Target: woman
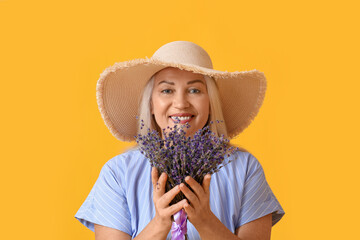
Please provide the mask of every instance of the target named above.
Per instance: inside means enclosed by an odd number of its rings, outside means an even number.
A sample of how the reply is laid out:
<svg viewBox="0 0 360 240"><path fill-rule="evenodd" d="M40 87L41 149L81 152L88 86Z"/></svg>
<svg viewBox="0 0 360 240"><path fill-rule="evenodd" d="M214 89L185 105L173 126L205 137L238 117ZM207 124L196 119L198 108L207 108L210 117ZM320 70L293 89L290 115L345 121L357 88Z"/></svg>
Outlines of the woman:
<svg viewBox="0 0 360 240"><path fill-rule="evenodd" d="M165 193L166 173L159 176L155 168L151 169L150 163L136 148L110 159L101 170L99 177L87 198L75 216L78 220L95 233L95 239L170 239L171 215L182 209L186 211L188 218L188 239L245 239L270 239L271 227L283 217L284 211L268 185L261 165L253 155L245 151L238 151L232 154L233 161L212 176L207 175L201 185L189 177L185 179L193 192L182 183ZM103 72L98 82L97 93L99 108L105 122L112 134L120 140L132 141L137 133L142 131L135 118L138 114L150 128L160 130L173 125L177 119L182 124L189 123L191 127L185 131L189 137L213 120L224 120L225 124L211 124L212 131L233 138L245 129L255 117L264 99L266 84L265 76L257 70L231 73L213 70L211 59L204 49L194 43L182 41L177 41L166 44L156 51L150 59L138 59L116 64ZM169 207L170 202L181 190L192 204L184 200Z"/></svg>

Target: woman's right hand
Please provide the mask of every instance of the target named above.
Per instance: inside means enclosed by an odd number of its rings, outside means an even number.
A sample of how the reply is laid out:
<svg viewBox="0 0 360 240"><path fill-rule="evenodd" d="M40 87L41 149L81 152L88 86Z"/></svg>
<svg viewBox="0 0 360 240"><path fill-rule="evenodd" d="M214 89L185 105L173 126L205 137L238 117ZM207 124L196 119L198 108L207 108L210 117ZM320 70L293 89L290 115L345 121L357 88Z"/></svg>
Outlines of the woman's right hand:
<svg viewBox="0 0 360 240"><path fill-rule="evenodd" d="M171 216L182 209L186 203L186 199L179 202L170 206L169 205L172 200L180 191L179 186L174 187L169 191L165 193L165 189L167 178L167 174L164 173L163 172L159 178L157 169L154 166L151 173L153 189L153 200L156 211L155 217L148 224L134 240L153 239L162 240L166 238L171 228L172 223Z"/></svg>
<svg viewBox="0 0 360 240"><path fill-rule="evenodd" d="M186 198L179 202L170 206L169 205L172 200L180 191L180 189L178 185L173 188L165 193L165 189L167 178L167 174L163 172L159 178L157 169L153 166L151 174L152 175L153 193L153 200L156 210L156 214L153 220L156 222L159 227L161 226L167 234L170 231L172 223L171 218L172 215L179 211L183 208L187 201Z"/></svg>

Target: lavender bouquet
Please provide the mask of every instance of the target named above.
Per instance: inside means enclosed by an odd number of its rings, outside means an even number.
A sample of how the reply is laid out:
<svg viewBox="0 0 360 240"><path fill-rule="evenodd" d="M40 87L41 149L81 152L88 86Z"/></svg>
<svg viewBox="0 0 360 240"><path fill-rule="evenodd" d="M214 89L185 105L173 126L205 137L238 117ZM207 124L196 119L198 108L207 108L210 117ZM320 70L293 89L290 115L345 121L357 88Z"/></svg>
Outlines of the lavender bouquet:
<svg viewBox="0 0 360 240"><path fill-rule="evenodd" d="M140 149L141 153L145 155L150 161L152 167L156 167L160 173L165 172L168 176L166 191L170 190L177 185L183 182L191 189L184 180L186 176L190 176L201 184L205 175L209 173L212 174L219 171L222 167L231 162L230 158L225 162L225 156L228 156L238 148L229 145L229 141L223 135L219 137L214 133L210 131L210 125L198 130L193 137L187 137L184 128L190 128L189 123L178 126L177 124L172 128L162 129L163 135L163 139L156 130L148 130L147 134L143 135L139 134L135 137ZM173 216L174 223L172 229L172 237L178 239L186 239L186 213L182 210ZM173 237L177 234L175 230L180 228L176 223L183 225L185 220L185 228L183 227L185 233L181 238ZM170 204L174 204L187 197L181 191L172 201ZM141 129L145 126L141 119ZM180 217L183 221L177 222ZM214 124L212 121L210 124Z"/></svg>

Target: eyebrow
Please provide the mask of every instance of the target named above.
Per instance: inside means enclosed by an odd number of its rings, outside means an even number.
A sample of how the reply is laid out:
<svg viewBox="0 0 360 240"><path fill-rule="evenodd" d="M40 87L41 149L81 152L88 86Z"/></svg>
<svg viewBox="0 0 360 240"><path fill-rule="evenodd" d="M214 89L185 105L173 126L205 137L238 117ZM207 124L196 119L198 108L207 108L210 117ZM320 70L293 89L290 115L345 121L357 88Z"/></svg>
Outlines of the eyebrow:
<svg viewBox="0 0 360 240"><path fill-rule="evenodd" d="M187 85L188 85L199 82L200 83L204 84L205 86L205 84L202 80L196 79L198 80L193 80L188 82ZM158 85L159 85L163 83L171 85L175 85L175 83L173 82L168 81L164 80L158 83Z"/></svg>

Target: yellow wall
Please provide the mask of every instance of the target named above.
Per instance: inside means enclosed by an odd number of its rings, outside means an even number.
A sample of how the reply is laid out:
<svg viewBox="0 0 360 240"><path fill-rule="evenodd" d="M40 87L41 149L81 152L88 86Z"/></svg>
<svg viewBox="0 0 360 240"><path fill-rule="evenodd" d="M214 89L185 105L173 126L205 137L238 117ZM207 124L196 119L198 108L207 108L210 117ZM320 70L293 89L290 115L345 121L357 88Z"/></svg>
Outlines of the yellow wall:
<svg viewBox="0 0 360 240"><path fill-rule="evenodd" d="M0 12L1 152L0 197L2 239L93 239L94 235L73 217L90 191L104 163L130 145L116 140L107 129L98 111L95 96L96 81L103 69L119 61L150 56L160 46L173 40L188 40L197 43L206 49L212 58L216 69L229 71L258 69L267 75L268 89L263 106L254 122L235 142L252 151L262 164L269 184L286 212L285 216L272 230L272 239L284 240L323 239L358 239L359 192L359 86L359 19L356 1L241 1L65 1L22 1L0 0Z"/></svg>

